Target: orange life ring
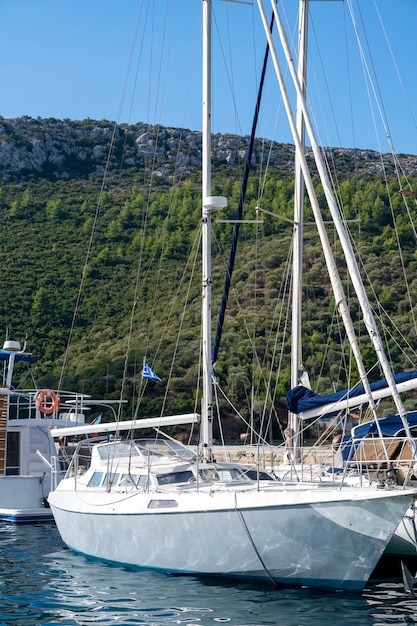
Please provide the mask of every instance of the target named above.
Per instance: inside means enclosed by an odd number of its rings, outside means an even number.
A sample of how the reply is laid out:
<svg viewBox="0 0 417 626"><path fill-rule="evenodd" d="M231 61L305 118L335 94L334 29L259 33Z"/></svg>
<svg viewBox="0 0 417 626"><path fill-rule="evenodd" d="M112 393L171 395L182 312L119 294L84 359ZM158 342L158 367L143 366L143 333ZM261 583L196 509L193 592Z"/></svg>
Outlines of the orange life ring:
<svg viewBox="0 0 417 626"><path fill-rule="evenodd" d="M47 389L43 389L45 390L38 391L35 399L35 403L40 412L46 415L50 415L59 410L60 406L60 398L52 391Z"/></svg>

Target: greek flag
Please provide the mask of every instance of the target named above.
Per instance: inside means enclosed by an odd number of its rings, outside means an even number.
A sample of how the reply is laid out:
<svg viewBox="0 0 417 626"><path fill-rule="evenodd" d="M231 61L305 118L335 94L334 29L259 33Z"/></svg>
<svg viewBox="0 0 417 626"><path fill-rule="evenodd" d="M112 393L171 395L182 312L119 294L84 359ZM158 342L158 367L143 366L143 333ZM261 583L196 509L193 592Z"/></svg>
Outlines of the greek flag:
<svg viewBox="0 0 417 626"><path fill-rule="evenodd" d="M102 417L102 413L100 414L94 419L89 423L91 424L100 424L101 422Z"/></svg>
<svg viewBox="0 0 417 626"><path fill-rule="evenodd" d="M95 419L94 419L89 423L92 424L96 425L101 424L102 414L101 412ZM94 438L99 436L99 433L95 433L91 435Z"/></svg>
<svg viewBox="0 0 417 626"><path fill-rule="evenodd" d="M155 374L147 363L144 363L142 373L142 378L159 381L161 381L161 379Z"/></svg>

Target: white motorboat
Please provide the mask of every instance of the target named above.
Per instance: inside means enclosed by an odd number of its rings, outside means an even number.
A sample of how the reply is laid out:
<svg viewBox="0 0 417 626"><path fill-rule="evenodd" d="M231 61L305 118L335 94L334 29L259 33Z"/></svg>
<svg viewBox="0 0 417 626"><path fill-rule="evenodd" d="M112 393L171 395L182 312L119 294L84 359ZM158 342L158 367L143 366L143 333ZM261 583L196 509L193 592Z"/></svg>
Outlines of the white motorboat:
<svg viewBox="0 0 417 626"><path fill-rule="evenodd" d="M18 342L7 340L0 351L0 359L5 366L3 384L0 388L0 521L22 523L54 520L47 499L51 486L53 469L55 482L62 477L67 466L64 458L59 456L55 441L51 435L51 429L66 426L85 423L84 403L88 396L70 392L36 388L28 389L15 388L13 384L13 375L16 364L21 362L29 366L36 360ZM51 466L50 459L54 459L55 467Z"/></svg>

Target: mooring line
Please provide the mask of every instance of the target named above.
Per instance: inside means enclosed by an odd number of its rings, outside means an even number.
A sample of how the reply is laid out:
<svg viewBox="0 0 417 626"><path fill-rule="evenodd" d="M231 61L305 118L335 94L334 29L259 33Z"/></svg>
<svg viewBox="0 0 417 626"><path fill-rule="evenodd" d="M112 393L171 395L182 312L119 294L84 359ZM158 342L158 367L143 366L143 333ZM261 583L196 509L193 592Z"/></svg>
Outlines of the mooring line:
<svg viewBox="0 0 417 626"><path fill-rule="evenodd" d="M247 526L242 513L237 507L236 498L235 499L235 509L243 527L251 544L256 555L263 569L275 587L277 584L275 580L267 568L255 544Z"/></svg>

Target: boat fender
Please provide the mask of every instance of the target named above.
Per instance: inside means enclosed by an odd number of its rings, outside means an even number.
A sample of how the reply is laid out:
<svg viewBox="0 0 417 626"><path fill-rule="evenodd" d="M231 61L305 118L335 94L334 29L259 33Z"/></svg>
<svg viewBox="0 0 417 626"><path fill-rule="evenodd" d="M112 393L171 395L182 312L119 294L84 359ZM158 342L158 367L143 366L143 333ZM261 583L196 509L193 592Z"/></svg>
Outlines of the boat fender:
<svg viewBox="0 0 417 626"><path fill-rule="evenodd" d="M46 415L50 415L59 410L60 406L60 398L52 391L48 389L44 389L37 392L35 399L35 403L40 412Z"/></svg>

